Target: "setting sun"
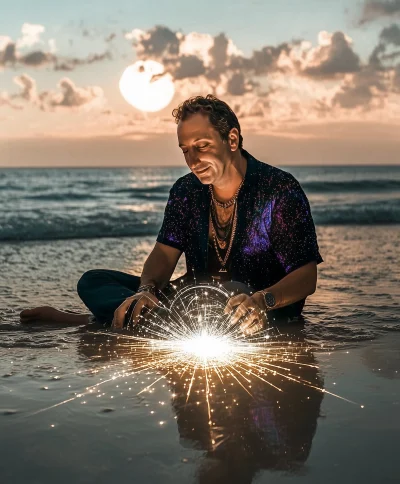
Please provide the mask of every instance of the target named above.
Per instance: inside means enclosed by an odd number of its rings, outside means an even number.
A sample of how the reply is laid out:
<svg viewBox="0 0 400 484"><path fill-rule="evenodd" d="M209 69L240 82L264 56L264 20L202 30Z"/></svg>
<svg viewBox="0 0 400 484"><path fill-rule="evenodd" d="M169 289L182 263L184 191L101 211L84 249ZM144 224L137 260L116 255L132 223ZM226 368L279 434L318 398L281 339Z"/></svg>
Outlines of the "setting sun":
<svg viewBox="0 0 400 484"><path fill-rule="evenodd" d="M119 87L122 95L127 102L139 110L147 112L155 112L160 110L167 106L172 100L175 90L171 75L168 73L164 73L164 67L161 63L151 60L139 61L126 68L122 75L119 83Z"/></svg>

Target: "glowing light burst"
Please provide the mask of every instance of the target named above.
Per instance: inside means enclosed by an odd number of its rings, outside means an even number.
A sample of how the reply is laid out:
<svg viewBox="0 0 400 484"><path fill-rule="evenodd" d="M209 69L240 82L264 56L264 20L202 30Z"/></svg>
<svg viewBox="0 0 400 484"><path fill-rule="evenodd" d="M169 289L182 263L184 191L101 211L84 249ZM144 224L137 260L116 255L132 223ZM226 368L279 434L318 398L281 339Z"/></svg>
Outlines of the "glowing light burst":
<svg viewBox="0 0 400 484"><path fill-rule="evenodd" d="M227 338L215 337L204 332L199 335L199 336L182 341L180 345L184 354L192 355L198 358L200 362L204 362L204 364L226 364L231 356L234 356L235 352L235 347Z"/></svg>
<svg viewBox="0 0 400 484"><path fill-rule="evenodd" d="M230 295L221 285L192 285L177 288L162 307L149 312L133 333L127 332L120 336L109 332L100 334L117 343L115 351L109 356L118 358L113 365L106 365L103 370L116 370L112 374L73 397L40 411L47 410L90 394L102 395L100 387L108 382L148 375L142 381L142 388L136 394L153 393L156 385L163 382L172 388L174 396L185 394L186 403L194 396L198 405L201 397L207 406L209 425L215 425L212 416L212 398L217 392L227 395L227 389L243 392L253 397L253 387L266 386L277 392L288 391L288 384L300 385L322 393L329 394L351 403L356 403L321 388L321 379L313 355L315 347L300 340L295 342L292 336L282 334L275 328L268 328L249 338L244 336L238 325L231 325L229 314L222 314Z"/></svg>
<svg viewBox="0 0 400 484"><path fill-rule="evenodd" d="M190 398L193 386L199 379L205 382L204 394L210 412L209 397L217 379L223 386L230 385L239 386L251 395L252 383L256 381L270 386L278 391L282 391L282 381L305 385L318 391L351 401L323 389L315 382L301 377L297 370L307 367L318 369L318 365L308 362L312 346L286 338L275 328L267 328L251 338L244 336L238 325L231 325L229 314L222 314L230 295L222 285L199 284L175 288L176 292L168 299L168 304L157 310L152 311L147 315L145 323L139 325L140 335L127 337L125 344L125 357L129 363L130 354L137 363L132 372L147 370L160 371L171 382L172 375L183 381L186 392L186 401ZM142 389L140 393L151 390L155 382Z"/></svg>

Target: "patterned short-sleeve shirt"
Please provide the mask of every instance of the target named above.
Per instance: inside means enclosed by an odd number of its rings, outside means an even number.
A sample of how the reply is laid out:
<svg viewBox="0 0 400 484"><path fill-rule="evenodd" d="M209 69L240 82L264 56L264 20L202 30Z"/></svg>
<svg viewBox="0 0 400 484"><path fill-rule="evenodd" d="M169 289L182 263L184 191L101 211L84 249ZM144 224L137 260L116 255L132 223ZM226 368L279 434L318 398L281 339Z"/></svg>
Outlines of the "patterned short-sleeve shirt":
<svg viewBox="0 0 400 484"><path fill-rule="evenodd" d="M257 160L244 149L242 153L247 160L247 166L243 185L238 196L238 217L236 234L234 239L229 262L230 273L233 280L245 283L257 290L268 288L296 269L312 261L318 264L323 262L319 250L315 228L308 199L298 181L290 173ZM185 253L188 277L194 276L199 280L207 279L210 244L208 243L210 198L208 185L203 185L192 172L177 180L171 189L164 216L163 223L157 238L158 242L174 247ZM304 300L282 310L295 316L300 314L304 304Z"/></svg>

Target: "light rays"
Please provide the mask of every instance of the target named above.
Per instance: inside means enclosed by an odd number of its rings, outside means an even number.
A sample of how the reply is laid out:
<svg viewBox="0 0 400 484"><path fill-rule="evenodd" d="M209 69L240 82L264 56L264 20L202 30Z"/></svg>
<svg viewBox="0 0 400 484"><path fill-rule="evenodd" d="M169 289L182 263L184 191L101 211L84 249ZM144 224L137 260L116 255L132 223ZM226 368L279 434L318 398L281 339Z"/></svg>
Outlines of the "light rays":
<svg viewBox="0 0 400 484"><path fill-rule="evenodd" d="M103 358L114 360L114 364L108 364L91 372L103 377L96 384L86 387L84 391L76 392L75 396L35 412L42 412L90 395L100 396L108 393L101 388L112 382L129 381L129 391L134 386L136 395L152 394L159 385L168 385L174 395L183 397L185 404L206 404L209 425L214 427L213 407L223 395L236 393L254 398L254 387L257 393L263 392L268 388L277 394L284 392L296 392L295 387L300 387L320 393L329 394L351 403L357 403L326 390L322 386L318 368L313 357L313 346L304 342L301 337L281 333L275 328L269 328L250 338L245 338L238 324L231 326L230 317L222 312L230 295L221 285L193 285L177 289L161 307L149 312L133 333L116 334L109 332L91 333L105 340L102 344L96 346L94 353L89 355L90 346L81 345L81 351L89 356L92 361ZM145 376L141 383L136 378ZM239 397L234 401L237 406ZM109 347L106 355L102 354Z"/></svg>

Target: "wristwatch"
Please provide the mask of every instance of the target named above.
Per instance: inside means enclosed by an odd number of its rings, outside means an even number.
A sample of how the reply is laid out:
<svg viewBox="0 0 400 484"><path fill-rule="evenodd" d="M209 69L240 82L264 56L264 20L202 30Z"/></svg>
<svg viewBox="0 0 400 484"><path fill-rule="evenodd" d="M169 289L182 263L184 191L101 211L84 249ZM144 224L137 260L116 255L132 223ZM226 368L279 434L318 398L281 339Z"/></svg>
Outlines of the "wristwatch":
<svg viewBox="0 0 400 484"><path fill-rule="evenodd" d="M276 305L276 301L274 295L270 292L263 292L264 297L266 305L267 309L271 309Z"/></svg>

